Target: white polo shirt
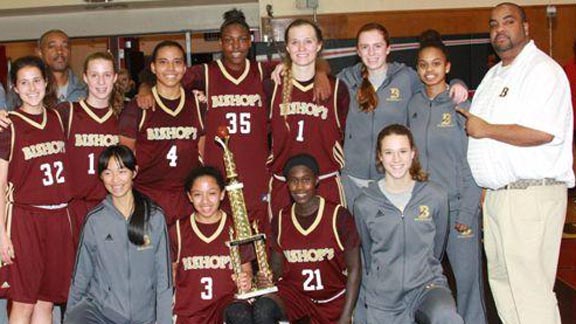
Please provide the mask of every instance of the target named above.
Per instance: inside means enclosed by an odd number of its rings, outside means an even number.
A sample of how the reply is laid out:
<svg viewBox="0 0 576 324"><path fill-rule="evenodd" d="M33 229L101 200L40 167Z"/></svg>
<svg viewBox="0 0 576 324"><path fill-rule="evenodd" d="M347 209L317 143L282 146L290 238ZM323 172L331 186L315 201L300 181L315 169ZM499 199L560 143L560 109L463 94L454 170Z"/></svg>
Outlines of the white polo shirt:
<svg viewBox="0 0 576 324"><path fill-rule="evenodd" d="M568 79L560 66L552 59L540 50L530 41L512 63L504 67L501 62L488 71L474 95L470 112L493 124L516 124L551 134L555 137L550 143L529 147L520 147L489 139L469 139L468 159L474 178L480 186L491 189L498 189L512 182L523 179L539 179L550 178L565 182L569 188L574 186L574 174L572 168L573 116Z"/></svg>

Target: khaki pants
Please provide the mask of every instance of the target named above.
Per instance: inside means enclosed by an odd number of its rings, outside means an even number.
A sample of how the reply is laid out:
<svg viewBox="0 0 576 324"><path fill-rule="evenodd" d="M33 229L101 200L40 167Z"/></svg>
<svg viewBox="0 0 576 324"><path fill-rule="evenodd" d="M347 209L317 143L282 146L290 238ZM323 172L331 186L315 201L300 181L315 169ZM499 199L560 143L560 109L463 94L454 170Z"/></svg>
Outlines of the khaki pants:
<svg viewBox="0 0 576 324"><path fill-rule="evenodd" d="M504 324L550 324L561 323L556 297L553 291L556 274L563 226L566 215L567 201L567 190L565 185L554 185L550 186L532 186L522 190L510 190L488 191L484 205L484 214L485 248L487 259L489 281L499 315Z"/></svg>

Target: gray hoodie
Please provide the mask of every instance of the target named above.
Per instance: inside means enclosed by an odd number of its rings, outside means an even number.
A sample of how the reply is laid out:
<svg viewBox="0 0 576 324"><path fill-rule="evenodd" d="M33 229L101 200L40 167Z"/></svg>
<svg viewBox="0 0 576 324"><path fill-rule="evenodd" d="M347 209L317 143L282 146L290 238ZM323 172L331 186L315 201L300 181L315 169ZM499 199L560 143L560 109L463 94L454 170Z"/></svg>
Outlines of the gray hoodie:
<svg viewBox="0 0 576 324"><path fill-rule="evenodd" d="M456 106L449 95L448 91L444 91L433 99L429 99L424 88L412 97L408 105L409 115L409 125L413 134L422 167L429 175L431 180L440 185L448 194L450 211L452 215L456 215L455 222L471 225L473 217L478 217L478 212L480 205L481 188L476 185L467 161L467 154L468 138L464 127L465 123L464 117L455 111ZM471 104L467 101L458 105L461 108L468 110Z"/></svg>
<svg viewBox="0 0 576 324"><path fill-rule="evenodd" d="M359 179L374 180L380 179L383 175L376 170L376 164L375 151L377 135L383 127L396 123L406 125L408 116L407 105L409 100L415 92L419 90L422 86L416 72L411 68L401 63L389 63L385 80L376 91L378 98L378 104L376 109L369 113L362 112L356 99L356 94L362 83L361 63L344 69L336 76L347 85L350 95L354 99L350 101L346 124L344 144L345 165L342 172Z"/></svg>
<svg viewBox="0 0 576 324"><path fill-rule="evenodd" d="M364 302L369 306L383 310L402 311L410 304L405 299L414 296L413 292L430 284L447 286L440 261L442 257L447 236L448 224L448 205L446 193L436 184L429 182L416 182L410 199L403 213L385 197L376 181L370 184L357 199L354 210L356 225L361 238L364 261L361 295L365 296Z"/></svg>
<svg viewBox="0 0 576 324"><path fill-rule="evenodd" d="M172 323L171 305L172 301L172 280L168 238L164 215L158 207L152 210L148 224L147 233L150 242L144 246L137 246L129 241L127 228L128 222L113 205L109 195L104 201L97 206L88 214L84 225L76 259L76 263L67 305L69 310L85 299L96 304L101 313L114 323L147 324L152 323L167 324Z"/></svg>

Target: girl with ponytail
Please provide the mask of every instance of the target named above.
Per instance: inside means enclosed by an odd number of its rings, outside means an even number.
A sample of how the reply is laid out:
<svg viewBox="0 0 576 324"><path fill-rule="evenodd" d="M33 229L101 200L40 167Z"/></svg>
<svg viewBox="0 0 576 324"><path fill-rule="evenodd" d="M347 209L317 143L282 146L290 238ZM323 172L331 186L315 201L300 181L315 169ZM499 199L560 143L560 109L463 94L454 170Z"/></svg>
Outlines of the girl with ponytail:
<svg viewBox="0 0 576 324"><path fill-rule="evenodd" d="M345 165L342 171L342 179L349 209L352 210L354 200L369 183L382 177L376 168L377 164L373 149L378 132L387 125L396 124L407 125L408 116L407 105L409 100L422 86L415 71L410 67L398 62L386 62L391 51L390 40L390 35L385 27L377 23L368 23L360 28L357 34L357 52L362 62L344 69L337 75L346 85L352 98L346 121L344 148ZM467 89L460 84L455 84L450 91L459 103L467 98Z"/></svg>
<svg viewBox="0 0 576 324"><path fill-rule="evenodd" d="M446 77L451 68L448 52L438 32L434 30L426 30L421 36L417 65L417 72L424 86L420 91L413 95L408 105L409 116L409 125L413 133L422 166L430 175L430 179L438 184L448 193L450 216L449 232L446 249L448 259L456 281L456 292L458 311L466 323L481 324L486 323L482 274L480 230L480 203L481 189L476 185L467 161L467 150L468 140L465 128L465 118L457 112L456 108L469 110L470 102L466 101L457 105L450 99Z"/></svg>

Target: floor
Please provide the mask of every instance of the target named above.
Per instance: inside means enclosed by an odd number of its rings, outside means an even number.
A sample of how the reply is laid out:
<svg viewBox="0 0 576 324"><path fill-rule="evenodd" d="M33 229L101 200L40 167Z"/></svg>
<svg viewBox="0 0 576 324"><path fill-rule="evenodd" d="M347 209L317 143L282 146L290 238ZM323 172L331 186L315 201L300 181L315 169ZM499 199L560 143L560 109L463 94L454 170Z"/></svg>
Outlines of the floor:
<svg viewBox="0 0 576 324"><path fill-rule="evenodd" d="M563 323L576 323L576 190L569 192L569 199L567 215L567 221L565 226L563 239L561 244L561 248L555 290ZM500 324L501 322L498 317L489 289L489 285L486 285L486 296L489 324Z"/></svg>
<svg viewBox="0 0 576 324"><path fill-rule="evenodd" d="M576 189L570 191L566 223L561 248L558 268L557 279L555 286L555 290L557 297L562 320L562 323L576 323ZM486 276L485 277L485 287L487 314L489 324L502 324L499 318L492 297ZM444 264L447 276L451 284L455 283L448 264Z"/></svg>

